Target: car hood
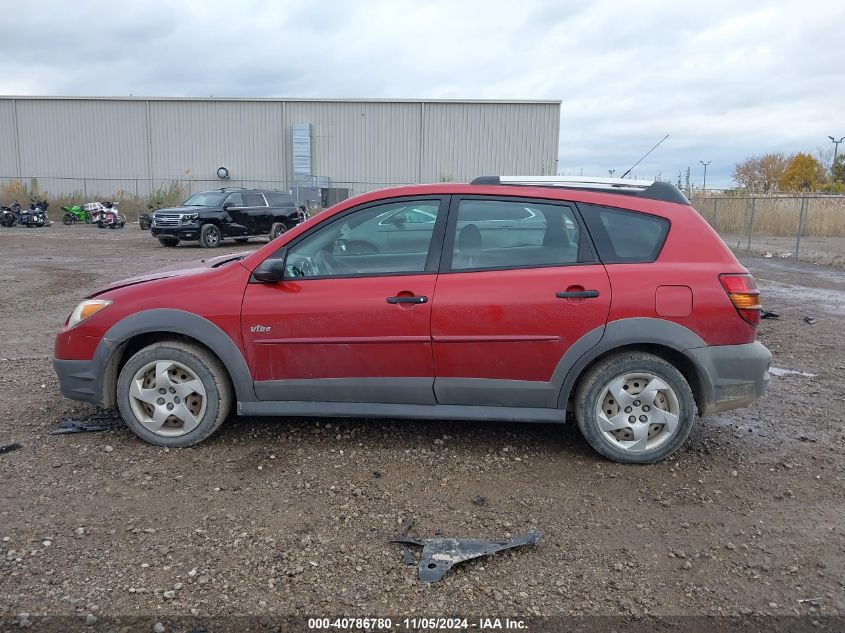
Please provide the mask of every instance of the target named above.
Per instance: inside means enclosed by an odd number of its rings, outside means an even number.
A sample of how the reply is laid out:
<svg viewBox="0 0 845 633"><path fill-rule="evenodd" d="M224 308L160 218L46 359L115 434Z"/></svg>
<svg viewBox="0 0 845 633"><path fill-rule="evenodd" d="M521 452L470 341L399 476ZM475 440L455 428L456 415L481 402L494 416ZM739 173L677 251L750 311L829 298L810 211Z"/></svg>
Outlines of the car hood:
<svg viewBox="0 0 845 633"><path fill-rule="evenodd" d="M243 251L245 252L232 253L204 259L193 262L187 262L178 264L145 274L132 277L113 282L97 289L85 298L92 298L109 291L125 287L167 278L203 274L212 268L216 268L227 263L242 259L253 251Z"/></svg>
<svg viewBox="0 0 845 633"><path fill-rule="evenodd" d="M151 210L150 213L194 213L206 211L215 209L212 207L188 206L176 206L174 207L168 207Z"/></svg>

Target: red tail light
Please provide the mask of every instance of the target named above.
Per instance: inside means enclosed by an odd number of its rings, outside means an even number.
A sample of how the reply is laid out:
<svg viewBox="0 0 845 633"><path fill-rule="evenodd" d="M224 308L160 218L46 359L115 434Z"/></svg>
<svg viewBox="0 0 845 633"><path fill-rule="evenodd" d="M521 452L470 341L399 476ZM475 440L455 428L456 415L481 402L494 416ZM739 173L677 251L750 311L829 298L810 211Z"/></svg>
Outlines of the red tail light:
<svg viewBox="0 0 845 633"><path fill-rule="evenodd" d="M722 285L739 314L744 320L753 325L759 324L762 307L759 300L759 292L753 278L750 274L723 274L718 277Z"/></svg>

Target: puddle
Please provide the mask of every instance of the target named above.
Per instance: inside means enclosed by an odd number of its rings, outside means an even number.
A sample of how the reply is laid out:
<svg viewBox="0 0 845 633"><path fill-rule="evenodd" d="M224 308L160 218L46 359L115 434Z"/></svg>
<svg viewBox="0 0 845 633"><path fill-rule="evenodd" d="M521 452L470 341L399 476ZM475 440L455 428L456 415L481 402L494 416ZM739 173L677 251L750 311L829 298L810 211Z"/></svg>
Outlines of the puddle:
<svg viewBox="0 0 845 633"><path fill-rule="evenodd" d="M816 374L795 370L781 368L775 367L769 367L769 373L776 376L795 375L799 375L805 377L811 378L816 377Z"/></svg>
<svg viewBox="0 0 845 633"><path fill-rule="evenodd" d="M833 314L840 315L845 308L845 292L833 289L813 288L805 286L786 284L769 280L762 280L760 284L764 305L767 297L774 297L795 300L806 306L812 306L814 310L827 312Z"/></svg>

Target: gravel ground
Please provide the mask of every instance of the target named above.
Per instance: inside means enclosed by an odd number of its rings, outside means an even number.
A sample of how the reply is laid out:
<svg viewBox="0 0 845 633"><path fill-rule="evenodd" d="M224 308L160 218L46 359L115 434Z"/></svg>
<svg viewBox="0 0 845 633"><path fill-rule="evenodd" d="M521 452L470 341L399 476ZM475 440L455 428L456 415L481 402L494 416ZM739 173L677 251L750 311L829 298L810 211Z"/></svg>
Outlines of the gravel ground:
<svg viewBox="0 0 845 633"><path fill-rule="evenodd" d="M62 418L91 416L94 408L61 398L49 361L54 333L79 297L104 282L211 254L190 245L166 250L132 224L120 232L56 225L45 229L1 229L3 309L0 315L0 444L19 441L21 449L0 455L0 614L127 615L149 616L254 614L361 615L530 614L673 615L707 614L842 615L845 609L845 433L841 404L845 349L842 322L845 282L836 270L763 258L745 260L764 292L765 305L782 316L762 323L759 338L772 350L777 367L810 373L776 376L765 399L750 408L699 421L686 447L664 463L640 467L616 465L594 455L573 426L356 420L234 419L199 447L170 451L142 443L126 430L59 436L48 435ZM415 568L401 564L400 548L388 542L413 517L412 535L423 538L437 534L500 539L538 528L545 535L538 545L463 564L433 586L418 582ZM232 244L212 254L244 249Z"/></svg>
<svg viewBox="0 0 845 633"><path fill-rule="evenodd" d="M747 235L742 235L719 233L726 244L740 253L758 256L766 256L793 259L796 249L796 236L780 236L752 235L749 254L747 250L749 245ZM842 268L845 264L845 237L821 237L805 235L801 238L799 249L800 261Z"/></svg>

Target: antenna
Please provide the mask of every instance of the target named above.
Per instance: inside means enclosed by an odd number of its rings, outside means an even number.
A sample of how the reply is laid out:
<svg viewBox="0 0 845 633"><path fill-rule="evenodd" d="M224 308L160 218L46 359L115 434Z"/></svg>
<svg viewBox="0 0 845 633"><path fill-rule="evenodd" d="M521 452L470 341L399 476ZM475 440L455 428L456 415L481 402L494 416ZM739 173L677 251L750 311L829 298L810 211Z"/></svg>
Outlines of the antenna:
<svg viewBox="0 0 845 633"><path fill-rule="evenodd" d="M622 175L621 178L625 178L635 167L660 145L669 137L669 133L664 137L647 152Z"/></svg>

